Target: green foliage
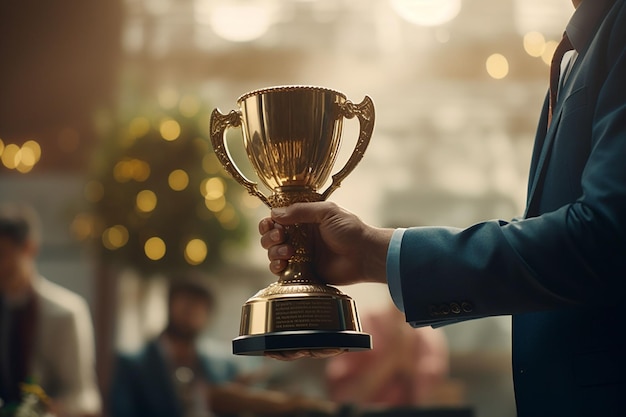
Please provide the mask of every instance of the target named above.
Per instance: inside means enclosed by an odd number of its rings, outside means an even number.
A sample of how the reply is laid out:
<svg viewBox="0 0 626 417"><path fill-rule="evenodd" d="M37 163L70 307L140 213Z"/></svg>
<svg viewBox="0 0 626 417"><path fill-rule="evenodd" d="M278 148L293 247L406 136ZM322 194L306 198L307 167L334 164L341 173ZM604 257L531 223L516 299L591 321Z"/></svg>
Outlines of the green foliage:
<svg viewBox="0 0 626 417"><path fill-rule="evenodd" d="M86 186L86 197L91 202L90 233L102 258L108 262L135 268L145 275L189 268L214 266L223 261L223 248L234 245L246 238L247 224L242 208L250 201L244 189L225 173L214 154L208 138L210 109L193 96L168 91L169 97L160 97L161 106L155 101L125 103L135 111L121 111L129 116L116 117L106 126L100 149L94 155L92 179Z"/></svg>

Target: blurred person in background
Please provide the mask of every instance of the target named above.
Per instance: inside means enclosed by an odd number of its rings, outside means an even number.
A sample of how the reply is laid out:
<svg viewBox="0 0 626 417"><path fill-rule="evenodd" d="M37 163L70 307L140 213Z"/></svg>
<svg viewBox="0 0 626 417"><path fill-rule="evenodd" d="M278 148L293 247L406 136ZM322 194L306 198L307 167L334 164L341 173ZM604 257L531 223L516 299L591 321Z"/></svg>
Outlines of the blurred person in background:
<svg viewBox="0 0 626 417"><path fill-rule="evenodd" d="M337 402L352 404L365 408L415 407L429 405L435 391L448 374L449 362L447 343L442 330L429 328L412 329L404 323L404 315L392 304L383 310L363 315L361 319L363 331L371 335L374 341L373 349L329 358L326 369L326 378L330 399Z"/></svg>
<svg viewBox="0 0 626 417"><path fill-rule="evenodd" d="M184 274L171 281L168 299L168 319L166 327L158 337L150 341L137 354L119 354L110 393L110 409L112 417L206 417L218 415L281 415L307 412L329 413L334 410L334 405L324 401L291 396L274 391L253 389L242 382L248 379L248 375L240 374L232 359L220 353L203 351L198 348L199 338L209 325L215 313L216 301L213 293L201 275Z"/></svg>
<svg viewBox="0 0 626 417"><path fill-rule="evenodd" d="M536 136L530 172L526 212L521 219L485 221L464 229L447 227L375 228L331 202L301 203L273 210L270 218L260 221L261 245L268 250L271 272L281 273L295 249L286 243L284 224L311 223L319 226L316 242L318 272L328 283L342 285L360 282L386 282L396 304L414 327L439 326L476 318L509 314L513 315L513 373L518 417L549 417L625 416L623 398L626 391L626 339L623 317L626 306L626 36L626 0L573 0L575 11L554 54L550 74L550 94L546 97Z"/></svg>
<svg viewBox="0 0 626 417"><path fill-rule="evenodd" d="M13 415L20 405L24 405L25 390L37 391L44 409L57 416L99 416L101 404L100 396L95 376L93 327L88 306L80 296L47 280L37 273L36 260L40 242L39 218L31 207L16 204L0 206L0 416Z"/></svg>

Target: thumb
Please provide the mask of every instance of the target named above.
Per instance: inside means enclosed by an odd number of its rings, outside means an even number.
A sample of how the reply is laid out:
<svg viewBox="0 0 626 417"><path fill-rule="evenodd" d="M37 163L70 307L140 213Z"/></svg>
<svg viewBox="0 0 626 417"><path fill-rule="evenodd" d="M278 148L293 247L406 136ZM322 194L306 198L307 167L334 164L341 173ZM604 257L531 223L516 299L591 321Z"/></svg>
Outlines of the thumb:
<svg viewBox="0 0 626 417"><path fill-rule="evenodd" d="M321 223L325 217L327 212L333 208L334 204L326 201L322 201L320 202L313 202L295 203L287 207L283 207L273 208L271 211L271 216L274 221L280 224L286 225L290 225L298 223Z"/></svg>

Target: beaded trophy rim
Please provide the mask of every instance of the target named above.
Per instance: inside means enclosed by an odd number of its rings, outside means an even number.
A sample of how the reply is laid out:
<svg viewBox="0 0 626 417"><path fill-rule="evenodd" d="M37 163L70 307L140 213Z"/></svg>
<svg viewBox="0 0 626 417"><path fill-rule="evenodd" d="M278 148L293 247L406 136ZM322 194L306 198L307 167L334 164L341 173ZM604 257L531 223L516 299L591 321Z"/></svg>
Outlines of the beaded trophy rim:
<svg viewBox="0 0 626 417"><path fill-rule="evenodd" d="M325 87L310 85L283 85L279 86L275 86L262 88L251 91L246 93L242 95L237 99L237 103L240 103L250 97L267 93L276 92L284 92L302 90L308 90L315 91L332 93L337 95L345 99L347 99L345 94L337 90Z"/></svg>

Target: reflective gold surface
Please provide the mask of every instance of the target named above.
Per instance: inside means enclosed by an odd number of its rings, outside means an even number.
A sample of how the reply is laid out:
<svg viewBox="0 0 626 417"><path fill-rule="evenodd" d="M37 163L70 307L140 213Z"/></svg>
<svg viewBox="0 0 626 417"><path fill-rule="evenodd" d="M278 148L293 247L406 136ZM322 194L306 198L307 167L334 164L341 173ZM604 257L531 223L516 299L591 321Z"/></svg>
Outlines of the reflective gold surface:
<svg viewBox="0 0 626 417"><path fill-rule="evenodd" d="M225 169L252 194L259 198L270 207L287 206L296 202L308 202L325 200L357 165L367 148L374 127L374 108L371 99L366 96L362 102L356 105L351 102L340 92L320 87L298 86L281 86L252 91L240 97L238 101L240 110L224 114L215 109L211 116L210 134L215 153ZM361 332L354 301L335 288L322 283L312 268L312 226L305 223L287 227L287 235L296 252L277 282L260 291L243 306L240 336L270 334L300 330L350 332ZM228 128L242 126L247 155L260 181L273 192L267 197L258 188L257 183L245 177L230 156L224 135ZM360 125L359 135L355 148L344 167L333 174L330 186L323 192L319 191L331 175L340 148L343 119L357 117ZM329 346L328 349L305 349L295 352L273 352L272 356L293 357L312 356L317 357L337 354L345 349Z"/></svg>

